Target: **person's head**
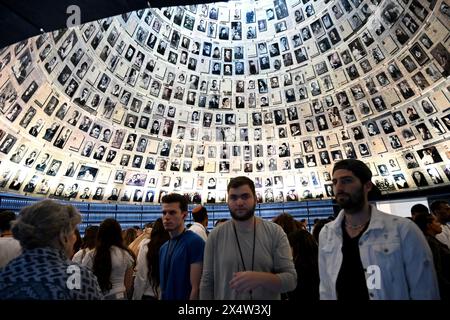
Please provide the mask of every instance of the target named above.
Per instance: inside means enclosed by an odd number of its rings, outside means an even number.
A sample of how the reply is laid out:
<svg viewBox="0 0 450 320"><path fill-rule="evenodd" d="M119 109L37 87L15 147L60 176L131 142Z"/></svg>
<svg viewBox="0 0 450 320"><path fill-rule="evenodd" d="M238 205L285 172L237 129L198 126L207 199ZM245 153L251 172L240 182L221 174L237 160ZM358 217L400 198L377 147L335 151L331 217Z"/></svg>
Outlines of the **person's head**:
<svg viewBox="0 0 450 320"><path fill-rule="evenodd" d="M420 214L429 214L429 212L428 208L424 205L419 203L420 204L416 204L411 207L411 216L414 221L416 217L417 216Z"/></svg>
<svg viewBox="0 0 450 320"><path fill-rule="evenodd" d="M431 213L437 217L440 222L444 224L450 221L450 205L448 201L438 200L439 201L435 201L431 204L430 209Z"/></svg>
<svg viewBox="0 0 450 320"><path fill-rule="evenodd" d="M129 246L136 238L138 236L137 231L135 228L129 228L124 231L126 232L123 232L123 241L125 246Z"/></svg>
<svg viewBox="0 0 450 320"><path fill-rule="evenodd" d="M413 173L413 177L418 181L420 181L422 179L423 175L418 171L414 171Z"/></svg>
<svg viewBox="0 0 450 320"><path fill-rule="evenodd" d="M175 236L179 234L183 231L184 227L184 221L188 213L188 202L186 198L182 195L174 193L164 195L161 200L162 208L162 216L164 228L171 234L171 237Z"/></svg>
<svg viewBox="0 0 450 320"><path fill-rule="evenodd" d="M85 230L82 246L83 249L87 248L88 249L94 249L96 244L97 234L98 234L99 226L88 226Z"/></svg>
<svg viewBox="0 0 450 320"><path fill-rule="evenodd" d="M17 151L17 155L18 153L19 155L23 153L24 153L24 152L26 148L27 147L23 144L22 144Z"/></svg>
<svg viewBox="0 0 450 320"><path fill-rule="evenodd" d="M345 159L336 163L333 169L333 191L335 195L335 198L338 204L349 213L357 212L367 205L368 199L368 193L372 190L373 186L372 181L371 183L372 174L371 170L361 161L354 159Z"/></svg>
<svg viewBox="0 0 450 320"><path fill-rule="evenodd" d="M302 31L303 37L304 37L308 38L309 36L309 30L306 28L305 27Z"/></svg>
<svg viewBox="0 0 450 320"><path fill-rule="evenodd" d="M441 224L437 218L436 216L428 214L429 213L420 213L422 214L418 214L415 218L414 221L424 234L427 235L433 236L433 237L442 232L442 228Z"/></svg>
<svg viewBox="0 0 450 320"><path fill-rule="evenodd" d="M30 153L29 158L35 158L37 155L37 151L34 151L34 150ZM72 164L73 167L73 162L71 162Z"/></svg>
<svg viewBox="0 0 450 320"><path fill-rule="evenodd" d="M83 88L81 96L83 98L87 96L89 92L90 91L86 88Z"/></svg>
<svg viewBox="0 0 450 320"><path fill-rule="evenodd" d="M63 183L59 183L57 187L54 194L57 195L61 195L64 189L64 185Z"/></svg>
<svg viewBox="0 0 450 320"><path fill-rule="evenodd" d="M111 136L111 130L109 129L105 129L103 133L103 140L109 141L109 140Z"/></svg>
<svg viewBox="0 0 450 320"><path fill-rule="evenodd" d="M111 195L115 195L114 196L118 195L118 189L117 188L113 188L111 191Z"/></svg>
<svg viewBox="0 0 450 320"><path fill-rule="evenodd" d="M77 225L81 222L81 216L74 206L68 205L64 205L51 200L44 200L22 209L17 219L13 224L11 229L14 237L20 242L21 246L24 250L29 250L38 248L49 247L63 251L69 259L73 254L73 246L76 240L75 230Z"/></svg>
<svg viewBox="0 0 450 320"><path fill-rule="evenodd" d="M100 127L98 126L94 126L91 131L91 136L98 137L98 136L100 132Z"/></svg>
<svg viewBox="0 0 450 320"><path fill-rule="evenodd" d="M85 188L84 188L83 192L85 195L89 195L89 193L90 189L87 187Z"/></svg>
<svg viewBox="0 0 450 320"><path fill-rule="evenodd" d="M208 212L206 208L204 206L200 205L192 209L192 216L194 221L200 223L204 226L206 227L208 224Z"/></svg>
<svg viewBox="0 0 450 320"><path fill-rule="evenodd" d="M155 120L152 125L152 129L156 130L159 129L160 125L158 121L156 120Z"/></svg>
<svg viewBox="0 0 450 320"><path fill-rule="evenodd" d="M282 227L282 228L286 234L287 235L297 230L298 228L297 224L293 216L287 213L281 213L273 219L273 222L277 224Z"/></svg>
<svg viewBox="0 0 450 320"><path fill-rule="evenodd" d="M12 144L13 140L12 138L7 138L3 143L3 148L7 148L8 147Z"/></svg>
<svg viewBox="0 0 450 320"><path fill-rule="evenodd" d="M256 195L255 186L253 181L247 177L243 176L239 176L231 179L227 187L228 199L228 205L232 218L239 221L245 221L253 217L256 205Z"/></svg>
<svg viewBox="0 0 450 320"><path fill-rule="evenodd" d="M77 192L79 188L79 185L76 183L74 183L71 187L70 191L73 192Z"/></svg>
<svg viewBox="0 0 450 320"><path fill-rule="evenodd" d="M1 212L0 213L0 236L4 236L5 234L10 232L11 228L11 224L16 218L16 214L12 211L6 210Z"/></svg>

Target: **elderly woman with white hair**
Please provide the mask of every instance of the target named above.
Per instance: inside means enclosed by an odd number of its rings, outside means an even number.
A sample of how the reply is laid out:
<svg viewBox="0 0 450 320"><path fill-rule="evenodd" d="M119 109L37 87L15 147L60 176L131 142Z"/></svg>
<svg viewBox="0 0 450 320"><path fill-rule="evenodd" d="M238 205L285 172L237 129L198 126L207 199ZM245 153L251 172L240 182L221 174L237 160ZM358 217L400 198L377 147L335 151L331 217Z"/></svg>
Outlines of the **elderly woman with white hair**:
<svg viewBox="0 0 450 320"><path fill-rule="evenodd" d="M71 300L92 299L102 299L102 294L96 278L91 271L74 263L69 260L73 253L73 245L76 240L75 229L82 219L79 213L72 205L64 205L52 200L44 200L22 209L17 220L13 223L12 230L13 235L20 243L23 250L22 254L12 261L0 271L0 300L7 299Z"/></svg>

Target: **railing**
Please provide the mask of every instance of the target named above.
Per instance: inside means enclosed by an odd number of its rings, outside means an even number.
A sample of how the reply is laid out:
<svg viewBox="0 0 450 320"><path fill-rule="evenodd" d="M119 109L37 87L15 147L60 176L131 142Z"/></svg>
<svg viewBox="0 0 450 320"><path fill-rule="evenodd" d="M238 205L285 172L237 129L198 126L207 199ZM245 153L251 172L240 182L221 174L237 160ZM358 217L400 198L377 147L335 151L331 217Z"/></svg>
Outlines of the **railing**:
<svg viewBox="0 0 450 320"><path fill-rule="evenodd" d="M161 209L160 205L100 204L99 203L59 201L60 202L73 205L79 210L82 217L82 222L79 226L80 233L83 234L86 227L90 225L97 225L107 218L114 218L120 223L123 229L136 225L142 228L146 223L154 221L161 216ZM306 219L310 228L315 218L324 218L333 215L333 204L331 200L316 200L312 201L288 202L265 203L257 204L254 212L259 217L270 220L279 214L285 212L291 214L297 219ZM32 204L42 199L21 196L4 193L0 193L0 209L12 210L18 212L24 207ZM208 229L212 229L216 221L223 218L230 219L230 213L226 204L204 204L208 211ZM187 225L193 221L190 213L186 220ZM188 208L189 212L196 206L191 203Z"/></svg>

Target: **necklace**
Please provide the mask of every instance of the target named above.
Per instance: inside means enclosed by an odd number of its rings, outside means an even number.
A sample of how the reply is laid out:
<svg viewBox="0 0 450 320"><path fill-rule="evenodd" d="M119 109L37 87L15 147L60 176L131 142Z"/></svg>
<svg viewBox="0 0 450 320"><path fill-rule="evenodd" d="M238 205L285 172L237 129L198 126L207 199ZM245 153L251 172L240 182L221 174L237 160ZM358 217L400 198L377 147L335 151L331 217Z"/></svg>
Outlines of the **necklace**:
<svg viewBox="0 0 450 320"><path fill-rule="evenodd" d="M347 219L344 219L345 226L353 230L356 230L366 226L370 221L371 217L371 206L369 206L369 219L365 222L361 224L357 225L353 224L348 222Z"/></svg>
<svg viewBox="0 0 450 320"><path fill-rule="evenodd" d="M357 225L351 224L347 222L345 222L345 226L353 230L359 229L365 226L370 221L371 220L367 221L361 224Z"/></svg>
<svg viewBox="0 0 450 320"><path fill-rule="evenodd" d="M247 271L243 257L242 251L241 248L236 229L235 225L233 222L233 227L235 235L235 237L238 247L240 255L241 261L244 271ZM254 217L253 243L252 254L252 260L251 271L255 270L254 269L255 248L256 232L256 218ZM253 300L252 291L251 289L250 292L250 300Z"/></svg>

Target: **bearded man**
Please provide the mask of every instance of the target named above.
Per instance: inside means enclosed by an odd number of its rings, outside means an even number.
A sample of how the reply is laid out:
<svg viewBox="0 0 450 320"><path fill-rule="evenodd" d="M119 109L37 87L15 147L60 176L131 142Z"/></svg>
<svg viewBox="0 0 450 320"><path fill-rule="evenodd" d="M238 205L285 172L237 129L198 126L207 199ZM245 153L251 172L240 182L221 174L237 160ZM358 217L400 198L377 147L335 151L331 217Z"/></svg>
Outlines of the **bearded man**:
<svg viewBox="0 0 450 320"><path fill-rule="evenodd" d="M377 188L371 182L372 172L363 162L353 159L346 159L336 163L333 169L333 192L337 203L342 209L335 220L325 225L322 230L319 237L319 259L320 293L321 299L358 300L380 299L384 300L439 299L439 294L432 254L424 236L414 222L408 219L379 211L376 206L368 203L369 193Z"/></svg>
<svg viewBox="0 0 450 320"><path fill-rule="evenodd" d="M215 228L209 235L206 243L202 277L200 287L200 299L217 300L262 300L266 299L273 300L280 299L282 293L294 290L297 284L297 274L293 263L291 249L286 235L281 227L272 222L255 217L255 210L257 201L254 182L247 177L241 176L230 180L227 188L228 198L228 205L232 219Z"/></svg>

